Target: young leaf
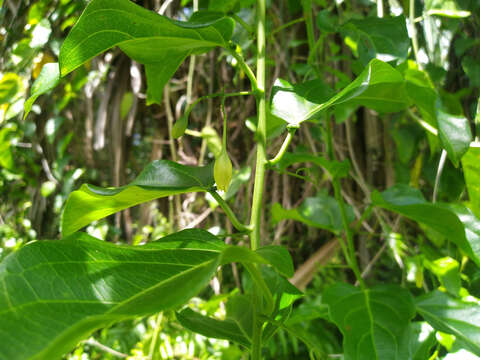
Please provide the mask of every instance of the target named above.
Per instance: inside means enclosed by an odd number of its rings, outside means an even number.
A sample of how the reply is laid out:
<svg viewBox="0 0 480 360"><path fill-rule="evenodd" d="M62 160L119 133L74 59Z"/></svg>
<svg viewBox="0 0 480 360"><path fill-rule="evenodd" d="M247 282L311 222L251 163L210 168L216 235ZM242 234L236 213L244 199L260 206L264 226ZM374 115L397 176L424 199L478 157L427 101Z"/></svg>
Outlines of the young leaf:
<svg viewBox="0 0 480 360"><path fill-rule="evenodd" d="M204 12L195 13L187 22L175 21L147 10L128 0L92 0L88 5L62 45L59 59L61 76L64 76L85 62L115 46L117 46L131 58L145 65L148 86L147 95L147 103L161 103L162 89L188 55L206 52L217 46L226 47L233 33L234 21L230 18L218 13Z"/></svg>
<svg viewBox="0 0 480 360"><path fill-rule="evenodd" d="M214 184L212 166L196 167L183 165L167 160L156 160L149 164L134 181L125 186L116 188L102 188L91 185L85 184L78 190L71 193L66 203L62 219L62 235L68 235L80 229L91 222L102 218L129 207L170 195L196 191L205 191Z"/></svg>
<svg viewBox="0 0 480 360"><path fill-rule="evenodd" d="M336 105L348 102L349 104L366 106L380 112L395 112L405 109L409 102L406 92L405 82L401 74L387 63L374 59L356 79L336 95L327 99L327 92L320 92L321 96L316 95L318 83L309 83L298 85L292 85L283 80L276 80L272 91L271 108L272 113L291 124L297 125L304 121L312 118L322 111Z"/></svg>
<svg viewBox="0 0 480 360"><path fill-rule="evenodd" d="M39 241L28 244L6 258L0 265L0 332L2 339L0 343L0 358L13 360L36 359L56 359L74 347L76 343L96 329L130 317L149 314L177 306L185 302L206 286L218 267L221 251L225 248L225 244L205 230L192 229L176 233L144 246L121 246L99 240L84 233L78 233L59 241Z"/></svg>
<svg viewBox="0 0 480 360"><path fill-rule="evenodd" d="M455 116L439 110L437 114L438 128L440 141L447 152L449 158L456 167L458 167L460 160L469 148L469 145L472 140L472 136L468 119L462 116Z"/></svg>
<svg viewBox="0 0 480 360"><path fill-rule="evenodd" d="M419 190L403 185L395 185L395 186L381 193L374 191L371 198L374 205L393 211L419 223L426 225L436 232L444 236L454 243L471 259L478 265L480 265L480 257L472 250L472 246L468 241L465 234L465 229L463 224L454 212L442 205L430 203L425 200Z"/></svg>
<svg viewBox="0 0 480 360"><path fill-rule="evenodd" d="M38 77L33 84L30 91L30 97L25 101L24 108L25 111L24 118L28 115L31 110L33 104L39 96L51 90L57 86L60 80L59 63L49 63L44 65Z"/></svg>
<svg viewBox="0 0 480 360"><path fill-rule="evenodd" d="M285 219L290 219L304 223L307 225L331 231L331 232L338 233L343 230L343 227L339 207L337 201L333 198L326 195L318 194L317 196L308 198L297 208L293 209L285 209L278 203L274 204L272 208L272 220L276 223ZM348 219L350 223L355 217L352 209L350 206L346 206Z"/></svg>
<svg viewBox="0 0 480 360"><path fill-rule="evenodd" d="M470 199L470 207L475 215L480 219L480 148L471 147L466 154L462 157L462 165L469 197Z"/></svg>
<svg viewBox="0 0 480 360"><path fill-rule="evenodd" d="M344 336L343 343L345 360L367 359L372 360L382 360L386 359L397 360L406 359L400 346L404 339L411 320L415 314L415 307L410 293L401 287L394 285L383 285L364 291L347 284L337 283L325 290L323 300L328 305L331 318L338 327Z"/></svg>
<svg viewBox="0 0 480 360"><path fill-rule="evenodd" d="M237 323L233 320L229 319L222 321L202 315L188 308L187 308L175 314L181 325L190 330L201 335L212 338L223 339L232 341L242 345L248 348L250 347L250 341L243 333Z"/></svg>
<svg viewBox="0 0 480 360"><path fill-rule="evenodd" d="M420 297L416 301L417 312L433 327L439 331L454 335L463 342L465 348L480 357L480 304L477 302L470 302L452 297L447 294L437 290Z"/></svg>

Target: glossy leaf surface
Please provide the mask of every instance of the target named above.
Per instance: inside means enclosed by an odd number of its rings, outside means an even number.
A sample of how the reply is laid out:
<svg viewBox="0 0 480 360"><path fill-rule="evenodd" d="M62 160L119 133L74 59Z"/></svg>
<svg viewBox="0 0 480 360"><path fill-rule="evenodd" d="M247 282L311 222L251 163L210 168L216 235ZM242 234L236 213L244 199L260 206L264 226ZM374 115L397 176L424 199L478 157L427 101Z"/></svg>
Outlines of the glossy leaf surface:
<svg viewBox="0 0 480 360"><path fill-rule="evenodd" d="M457 168L463 155L468 151L470 142L472 141L472 136L468 119L462 116L455 116L438 110L437 120L438 124L439 137L443 146L447 152L449 158Z"/></svg>
<svg viewBox="0 0 480 360"><path fill-rule="evenodd" d="M464 226L456 214L451 210L440 204L434 204L426 201L423 197L419 190L403 185L397 185L381 193L376 191L372 193L372 200L373 204L394 212L398 213L416 222L426 225L436 232L444 236L455 244L471 259L478 265L480 265L480 254L476 254L472 249L472 245L467 240Z"/></svg>
<svg viewBox="0 0 480 360"><path fill-rule="evenodd" d="M462 159L462 165L469 197L470 199L470 206L473 212L476 216L480 218L480 148L471 147Z"/></svg>
<svg viewBox="0 0 480 360"><path fill-rule="evenodd" d="M44 65L38 77L33 84L30 91L30 97L26 101L24 105L25 113L24 118L28 115L31 110L33 104L39 96L46 93L51 90L57 86L60 80L59 63L49 63Z"/></svg>
<svg viewBox="0 0 480 360"><path fill-rule="evenodd" d="M148 165L133 182L125 186L116 188L102 188L91 185L85 184L78 190L71 193L66 203L62 219L62 235L68 235L78 230L92 222L129 207L155 199L175 194L196 191L205 191L214 184L212 166L197 167L182 165L166 160L156 160Z"/></svg>
<svg viewBox="0 0 480 360"><path fill-rule="evenodd" d="M419 314L423 316L428 323L437 330L454 335L461 340L468 350L480 357L480 304L476 301L468 302L448 295L440 291L436 290L421 297L416 301L416 307Z"/></svg>
<svg viewBox="0 0 480 360"><path fill-rule="evenodd" d="M206 286L218 267L220 255L225 245L214 236L204 230L192 229L173 234L143 246L121 246L99 240L84 233L78 233L59 241L40 241L29 244L7 257L0 265L0 332L2 339L0 343L0 359L57 359L94 330L110 323L130 317L148 314L177 306L185 302Z"/></svg>
<svg viewBox="0 0 480 360"><path fill-rule="evenodd" d="M145 65L148 85L147 95L149 103L161 101L163 87L187 56L197 53L203 53L217 46L225 47L233 32L234 24L233 20L219 13L203 12L196 13L186 22L175 21L145 9L128 0L93 0L88 5L62 45L59 61L61 74L64 76L90 59L113 47L117 46L131 58Z"/></svg>
<svg viewBox="0 0 480 360"><path fill-rule="evenodd" d="M413 300L408 291L396 285L384 285L363 291L351 285L338 283L326 289L322 299L329 307L330 317L343 334L344 360L364 359L379 360L389 359L394 360L407 360L405 349L401 347L411 320L415 314L415 308Z"/></svg>
<svg viewBox="0 0 480 360"><path fill-rule="evenodd" d="M292 124L297 124L314 117L320 112L338 104L347 103L354 105L362 105L381 112L395 112L405 109L408 104L405 83L401 74L387 63L374 59L369 63L361 74L351 83L336 95L324 100L327 96L323 92L321 99L317 94L315 84L292 85L283 80L276 80L272 93L271 108L273 114Z"/></svg>

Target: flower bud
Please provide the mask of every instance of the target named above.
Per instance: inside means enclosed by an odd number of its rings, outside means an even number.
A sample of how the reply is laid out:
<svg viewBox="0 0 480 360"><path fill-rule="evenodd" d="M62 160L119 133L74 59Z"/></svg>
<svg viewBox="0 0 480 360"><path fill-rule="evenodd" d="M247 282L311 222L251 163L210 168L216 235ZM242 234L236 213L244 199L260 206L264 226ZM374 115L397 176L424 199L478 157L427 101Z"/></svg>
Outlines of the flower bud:
<svg viewBox="0 0 480 360"><path fill-rule="evenodd" d="M232 175L232 164L226 151L225 148L222 148L221 152L215 162L214 167L214 178L216 183L219 190L227 191L231 181Z"/></svg>

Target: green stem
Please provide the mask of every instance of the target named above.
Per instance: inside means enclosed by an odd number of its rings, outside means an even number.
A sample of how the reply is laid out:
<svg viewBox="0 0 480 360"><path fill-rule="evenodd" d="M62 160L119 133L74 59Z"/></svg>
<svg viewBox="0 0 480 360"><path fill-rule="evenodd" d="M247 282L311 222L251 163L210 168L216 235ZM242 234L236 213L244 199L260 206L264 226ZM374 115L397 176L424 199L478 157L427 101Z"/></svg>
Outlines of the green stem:
<svg viewBox="0 0 480 360"><path fill-rule="evenodd" d="M266 161L268 165L274 165L281 161L281 160L285 154L291 142L296 131L296 128L288 128L288 133L280 149L275 157L270 160Z"/></svg>
<svg viewBox="0 0 480 360"><path fill-rule="evenodd" d="M266 97L265 93L266 41L265 27L266 19L266 0L257 0L257 72L255 82L252 82L252 89L256 92L258 122L256 135L257 147L257 152L255 176L250 225L252 232L250 236L252 250L256 250L260 244L260 234L263 192L265 176L266 158ZM251 360L261 360L262 346L262 334L263 322L258 317L258 312L261 308L261 299L259 299L258 292L254 291L255 304L258 310L255 312L251 355ZM252 79L253 74L248 77Z"/></svg>
<svg viewBox="0 0 480 360"><path fill-rule="evenodd" d="M227 203L216 191L212 190L213 191L209 191L209 192L223 210L227 216L230 220L232 224L238 231L243 232L250 232L250 228L245 225L238 220L235 214L228 204Z"/></svg>
<svg viewBox="0 0 480 360"><path fill-rule="evenodd" d="M194 107L199 103L207 99L218 97L231 97L240 96L253 95L254 93L250 91L241 91L237 92L229 93L220 92L206 95L201 97L197 99L192 103L189 106L185 112L184 116L188 118Z"/></svg>
<svg viewBox="0 0 480 360"><path fill-rule="evenodd" d="M248 33L252 34L255 32L254 28L244 21L241 17L236 14L231 14L230 16L244 28Z"/></svg>
<svg viewBox="0 0 480 360"><path fill-rule="evenodd" d="M303 17L299 18L298 18L284 24L278 27L271 32L269 36L271 36L271 37L277 33L291 26L301 22L305 21L305 18Z"/></svg>
<svg viewBox="0 0 480 360"><path fill-rule="evenodd" d="M260 224L261 220L263 191L264 185L266 157L266 107L265 84L265 17L266 9L265 0L257 0L257 57L257 111L258 115L257 132L257 152L255 176L251 218L250 225L252 229L251 240L251 249L256 250L260 244Z"/></svg>
<svg viewBox="0 0 480 360"><path fill-rule="evenodd" d="M342 244L343 239L339 238L346 260L349 266L354 273L355 276L362 289L366 289L365 283L361 275L356 256L352 230L351 229L345 207L345 203L341 191L341 185L340 181L337 177L333 177L332 182L334 190L334 196L338 204L340 212L342 223L344 230L347 245ZM333 144L333 139L331 123L327 115L326 123L327 125L327 152L328 156L331 160L335 160Z"/></svg>
<svg viewBox="0 0 480 360"><path fill-rule="evenodd" d="M249 79L251 84L251 87L254 93L257 93L259 90L257 82L257 78L255 76L253 72L244 59L240 54L235 51L235 49L229 48L227 48L228 53L237 60L237 62ZM257 62L257 67L258 65L258 60ZM257 72L258 74L258 70L257 68Z"/></svg>
<svg viewBox="0 0 480 360"><path fill-rule="evenodd" d="M307 62L314 70L317 76L321 75L318 70L316 64L317 66L317 53L315 36L312 12L312 0L302 0L302 5L305 22L307 34L308 43L309 47L309 54Z"/></svg>
<svg viewBox="0 0 480 360"><path fill-rule="evenodd" d="M422 66L419 61L418 48L418 42L416 29L415 20L415 0L410 0L409 5L409 21L412 39L412 45L416 62L419 69L423 70Z"/></svg>

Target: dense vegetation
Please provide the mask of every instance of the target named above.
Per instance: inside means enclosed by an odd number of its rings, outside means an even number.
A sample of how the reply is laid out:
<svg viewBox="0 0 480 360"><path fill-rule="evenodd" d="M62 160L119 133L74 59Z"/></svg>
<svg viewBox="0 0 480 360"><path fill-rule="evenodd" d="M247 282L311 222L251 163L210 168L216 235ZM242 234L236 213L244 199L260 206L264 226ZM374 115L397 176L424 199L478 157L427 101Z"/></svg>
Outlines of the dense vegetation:
<svg viewBox="0 0 480 360"><path fill-rule="evenodd" d="M464 360L480 359L480 3L476 0L256 0L89 0L0 0L0 359L277 359L293 359Z"/></svg>

